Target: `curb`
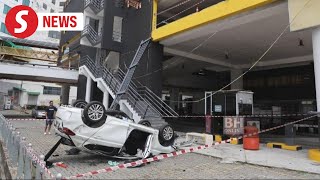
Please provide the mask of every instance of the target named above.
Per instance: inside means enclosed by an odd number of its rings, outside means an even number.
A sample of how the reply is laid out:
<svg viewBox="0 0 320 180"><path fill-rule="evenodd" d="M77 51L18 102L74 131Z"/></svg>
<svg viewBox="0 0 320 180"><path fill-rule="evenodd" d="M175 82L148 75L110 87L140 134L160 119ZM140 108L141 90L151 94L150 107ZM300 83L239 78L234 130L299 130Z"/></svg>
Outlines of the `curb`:
<svg viewBox="0 0 320 180"><path fill-rule="evenodd" d="M314 160L312 161L320 162L320 149L311 149L308 151L308 155L309 159Z"/></svg>
<svg viewBox="0 0 320 180"><path fill-rule="evenodd" d="M297 151L302 150L302 146L298 145L287 145L284 143L280 143L270 142L272 143L267 143L267 147L270 148L277 148L286 150Z"/></svg>

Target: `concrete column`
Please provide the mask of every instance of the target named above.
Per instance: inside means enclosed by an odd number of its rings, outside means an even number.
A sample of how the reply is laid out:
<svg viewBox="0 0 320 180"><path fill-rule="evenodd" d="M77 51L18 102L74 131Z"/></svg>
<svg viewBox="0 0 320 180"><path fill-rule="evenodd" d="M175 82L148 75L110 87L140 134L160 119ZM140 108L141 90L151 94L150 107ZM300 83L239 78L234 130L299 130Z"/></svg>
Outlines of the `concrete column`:
<svg viewBox="0 0 320 180"><path fill-rule="evenodd" d="M109 94L106 90L103 95L103 104L107 110L109 107L108 108L109 103Z"/></svg>
<svg viewBox="0 0 320 180"><path fill-rule="evenodd" d="M231 77L230 75L231 79L230 80L232 81L237 78L241 75L242 75L243 71L240 69L231 69L230 74L231 72ZM243 79L242 77L236 81L232 84L231 85L231 89L243 89Z"/></svg>
<svg viewBox="0 0 320 180"><path fill-rule="evenodd" d="M169 103L171 108L176 111L178 111L179 107L179 102L178 104L179 98L179 89L177 88L172 88L170 92L170 103Z"/></svg>
<svg viewBox="0 0 320 180"><path fill-rule="evenodd" d="M317 106L317 111L320 112L320 27L318 27L318 28L314 30L312 35L313 45L313 51L314 63L315 81L316 94Z"/></svg>
<svg viewBox="0 0 320 180"><path fill-rule="evenodd" d="M315 84L316 96L317 108L317 112L320 112L320 27L317 27L317 28L313 30L312 38L313 46L314 68ZM318 132L320 132L320 119L318 116ZM319 135L319 143L320 141L320 133L318 133Z"/></svg>
<svg viewBox="0 0 320 180"><path fill-rule="evenodd" d="M71 85L65 84L64 84L63 86L62 84L61 93L61 104L66 105L70 104L69 103L70 86Z"/></svg>
<svg viewBox="0 0 320 180"><path fill-rule="evenodd" d="M90 102L91 100L91 90L92 82L90 77L88 75L86 85L86 93L85 100L86 102Z"/></svg>

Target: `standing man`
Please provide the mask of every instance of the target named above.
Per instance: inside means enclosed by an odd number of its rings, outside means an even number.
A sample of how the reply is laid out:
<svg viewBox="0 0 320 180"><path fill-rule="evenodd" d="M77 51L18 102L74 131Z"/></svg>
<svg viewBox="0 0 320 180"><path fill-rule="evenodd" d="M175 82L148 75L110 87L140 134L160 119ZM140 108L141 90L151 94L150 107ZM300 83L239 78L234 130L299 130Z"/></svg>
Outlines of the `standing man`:
<svg viewBox="0 0 320 180"><path fill-rule="evenodd" d="M46 112L46 123L44 135L46 135L48 132L49 136L51 134L50 132L51 126L54 120L56 111L57 111L57 109L54 105L53 107L53 101L50 101L49 104L51 104L47 107Z"/></svg>

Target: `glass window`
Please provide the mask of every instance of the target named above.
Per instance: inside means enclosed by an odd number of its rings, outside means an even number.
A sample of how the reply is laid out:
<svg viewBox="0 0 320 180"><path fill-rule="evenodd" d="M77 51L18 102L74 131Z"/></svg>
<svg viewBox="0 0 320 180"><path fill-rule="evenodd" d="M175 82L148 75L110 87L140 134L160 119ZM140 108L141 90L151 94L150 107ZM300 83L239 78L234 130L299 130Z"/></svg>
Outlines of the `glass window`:
<svg viewBox="0 0 320 180"><path fill-rule="evenodd" d="M7 14L8 12L11 8L12 7L7 6L9 5L4 4L3 14Z"/></svg>
<svg viewBox="0 0 320 180"><path fill-rule="evenodd" d="M47 9L47 5L45 4L43 4L43 7L46 11Z"/></svg>
<svg viewBox="0 0 320 180"><path fill-rule="evenodd" d="M52 0L52 4L56 4L56 0Z"/></svg>
<svg viewBox="0 0 320 180"><path fill-rule="evenodd" d="M54 87L44 86L43 94L54 95L60 95L61 93L61 88L59 87Z"/></svg>
<svg viewBox="0 0 320 180"><path fill-rule="evenodd" d="M49 11L52 13L54 13L54 10L52 9Z"/></svg>
<svg viewBox="0 0 320 180"><path fill-rule="evenodd" d="M8 34L10 33L8 32L6 27L4 23L1 23L1 32Z"/></svg>
<svg viewBox="0 0 320 180"><path fill-rule="evenodd" d="M23 0L22 4L28 6L29 6L30 2L30 0Z"/></svg>
<svg viewBox="0 0 320 180"><path fill-rule="evenodd" d="M114 16L113 31L113 35L112 37L114 41L118 42L122 42L122 17Z"/></svg>

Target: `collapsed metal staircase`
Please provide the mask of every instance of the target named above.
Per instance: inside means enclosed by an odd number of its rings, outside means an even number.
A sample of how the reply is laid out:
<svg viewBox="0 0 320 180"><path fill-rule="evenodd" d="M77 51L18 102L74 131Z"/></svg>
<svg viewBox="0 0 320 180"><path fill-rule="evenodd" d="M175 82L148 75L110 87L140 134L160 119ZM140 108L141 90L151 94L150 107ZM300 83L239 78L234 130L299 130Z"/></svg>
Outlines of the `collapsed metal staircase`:
<svg viewBox="0 0 320 180"><path fill-rule="evenodd" d="M159 97L155 94L147 87L138 82L134 82L132 79L135 70L143 54L149 43L150 39L146 40L147 41L142 41L127 72L128 73L124 73L120 68L115 72L110 72L107 68L103 66L103 61L101 61L102 57L96 61L93 60L88 56L81 57L80 66L85 66L92 74L96 79L102 79L103 83L107 86L110 92L109 93L115 98L110 108L115 109L116 105L121 101L126 101L134 112L131 112L138 114L139 118L134 121L138 122L141 120L149 120L153 127L157 128L165 124L163 117L176 117L179 115Z"/></svg>

